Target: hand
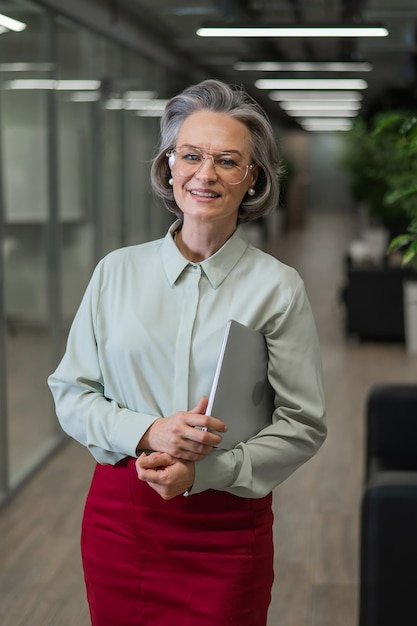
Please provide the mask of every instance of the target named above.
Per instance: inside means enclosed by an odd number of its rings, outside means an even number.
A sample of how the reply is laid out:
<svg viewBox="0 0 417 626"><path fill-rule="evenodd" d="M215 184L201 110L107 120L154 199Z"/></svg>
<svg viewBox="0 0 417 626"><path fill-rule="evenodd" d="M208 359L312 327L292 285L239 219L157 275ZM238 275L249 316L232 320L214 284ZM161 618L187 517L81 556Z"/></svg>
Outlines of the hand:
<svg viewBox="0 0 417 626"><path fill-rule="evenodd" d="M186 461L173 458L169 454L160 452L154 452L148 455L144 453L136 460L136 468L139 479L146 482L165 500L171 499L183 493L191 487L194 481L195 469L194 462Z"/></svg>
<svg viewBox="0 0 417 626"><path fill-rule="evenodd" d="M224 432L228 429L220 419L204 415L207 407L207 398L203 397L193 410L182 412L177 412L168 417L157 419L149 428L139 443L138 449L148 449L161 452L165 452L177 459L188 461L197 461L202 459L212 451L213 447L219 445L221 441L221 436L209 431ZM209 429L204 431L200 428Z"/></svg>

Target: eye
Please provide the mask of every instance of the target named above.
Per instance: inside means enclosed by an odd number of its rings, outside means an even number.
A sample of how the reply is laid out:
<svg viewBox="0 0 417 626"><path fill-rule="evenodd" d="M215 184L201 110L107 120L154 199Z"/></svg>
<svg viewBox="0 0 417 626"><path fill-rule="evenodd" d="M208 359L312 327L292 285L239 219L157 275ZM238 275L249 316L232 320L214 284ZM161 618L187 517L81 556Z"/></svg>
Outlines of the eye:
<svg viewBox="0 0 417 626"><path fill-rule="evenodd" d="M224 156L218 156L215 160L216 164L223 168L230 169L236 167L238 167L238 165L232 158Z"/></svg>
<svg viewBox="0 0 417 626"><path fill-rule="evenodd" d="M202 156L200 153L187 151L189 152L186 152L181 154L181 158L186 161L195 162L199 162L202 160Z"/></svg>

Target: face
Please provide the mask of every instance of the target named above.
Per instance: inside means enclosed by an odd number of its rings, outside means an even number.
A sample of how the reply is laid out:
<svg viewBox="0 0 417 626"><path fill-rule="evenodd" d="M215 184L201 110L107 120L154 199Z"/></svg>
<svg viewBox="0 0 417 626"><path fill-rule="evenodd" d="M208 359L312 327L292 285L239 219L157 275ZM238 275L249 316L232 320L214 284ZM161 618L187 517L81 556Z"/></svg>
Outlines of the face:
<svg viewBox="0 0 417 626"><path fill-rule="evenodd" d="M220 227L235 227L240 204L248 189L255 184L257 176L257 168L250 169L242 182L231 184L223 179L221 168L215 168L211 158L204 159L200 169L187 176L179 175L178 155L171 171L173 179L173 190L176 203L184 214L184 221L196 220L200 222L216 224ZM203 152L212 154L225 153L229 154L244 166L251 164L251 141L250 132L244 124L226 114L203 110L190 115L181 126L177 138L176 147L191 146Z"/></svg>

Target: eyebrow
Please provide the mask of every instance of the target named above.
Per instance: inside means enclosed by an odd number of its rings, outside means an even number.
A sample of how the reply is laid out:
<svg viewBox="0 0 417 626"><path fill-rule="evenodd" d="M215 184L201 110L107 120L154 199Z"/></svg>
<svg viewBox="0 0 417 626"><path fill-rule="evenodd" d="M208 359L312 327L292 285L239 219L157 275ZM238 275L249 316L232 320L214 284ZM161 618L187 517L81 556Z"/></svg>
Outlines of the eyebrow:
<svg viewBox="0 0 417 626"><path fill-rule="evenodd" d="M227 149L223 150L217 150L212 153L217 154L236 154L242 157L243 157L242 153L238 150L236 149ZM197 150L200 152L208 152L202 148L189 144L183 144L178 148L188 148L192 149Z"/></svg>

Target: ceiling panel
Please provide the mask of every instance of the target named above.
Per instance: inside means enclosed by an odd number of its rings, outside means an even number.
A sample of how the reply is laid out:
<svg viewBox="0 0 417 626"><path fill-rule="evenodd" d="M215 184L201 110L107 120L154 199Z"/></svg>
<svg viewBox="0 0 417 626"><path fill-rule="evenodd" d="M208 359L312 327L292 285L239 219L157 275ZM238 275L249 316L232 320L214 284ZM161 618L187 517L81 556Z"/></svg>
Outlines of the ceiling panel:
<svg viewBox="0 0 417 626"><path fill-rule="evenodd" d="M362 113L368 116L381 106L416 106L417 94L416 30L417 20L417 0L259 0L255 1L235 0L174 0L119 0L120 4L132 13L139 24L155 31L172 49L173 54L180 53L192 63L202 67L208 76L217 76L229 82L242 84L264 104L269 101L268 94L259 92L254 85L256 78L271 76L264 72L239 72L234 69L234 62L242 60L315 61L361 60L370 62L374 68L372 72L365 74L349 74L345 76L360 76L368 82L368 88L364 93ZM354 23L368 22L384 24L389 30L389 36L381 39L284 39L204 38L197 36L196 31L198 27L210 22L232 25L238 23L279 25L286 24L323 24L343 22ZM308 75L292 72L274 72L273 77L299 77ZM273 104L283 121L287 120L286 114L280 112L277 104ZM320 72L319 77L331 76Z"/></svg>

